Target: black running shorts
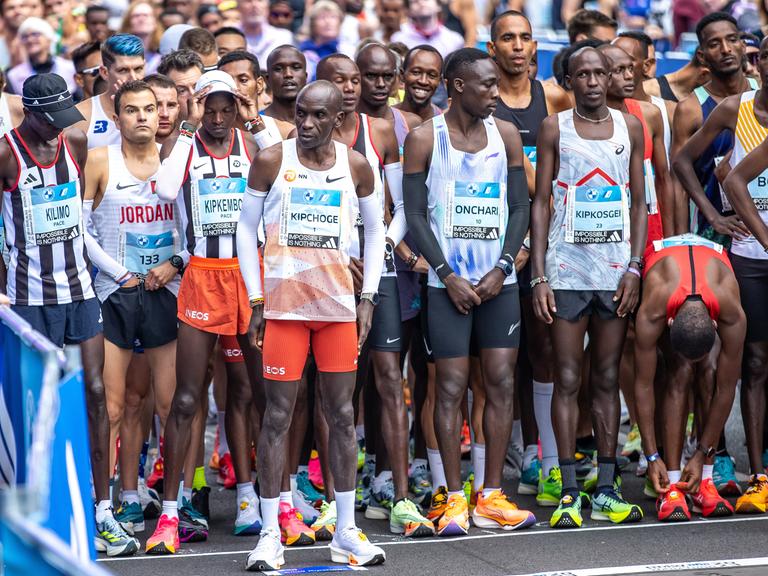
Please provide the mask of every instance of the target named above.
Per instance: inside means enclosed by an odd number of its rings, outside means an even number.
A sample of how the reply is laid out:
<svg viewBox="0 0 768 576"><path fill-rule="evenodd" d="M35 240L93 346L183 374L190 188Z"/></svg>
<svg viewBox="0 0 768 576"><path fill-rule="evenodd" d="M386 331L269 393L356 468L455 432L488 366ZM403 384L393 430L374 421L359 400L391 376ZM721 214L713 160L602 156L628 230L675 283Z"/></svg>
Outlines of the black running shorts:
<svg viewBox="0 0 768 576"><path fill-rule="evenodd" d="M177 336L177 299L167 288L151 291L145 290L143 282L137 286L129 288L121 288L112 293L102 304L105 338L120 348L133 350L136 345L144 349L155 348L172 342Z"/></svg>
<svg viewBox="0 0 768 576"><path fill-rule="evenodd" d="M553 290L557 311L553 314L558 318L573 322L577 322L581 317L596 315L599 319L607 320L619 318L616 314L620 301L613 302L614 291L578 290Z"/></svg>
<svg viewBox="0 0 768 576"><path fill-rule="evenodd" d="M730 253L729 257L739 286L742 307L746 315L747 321L746 342L760 342L768 340L768 306L766 306L766 295L768 295L768 260L747 258Z"/></svg>

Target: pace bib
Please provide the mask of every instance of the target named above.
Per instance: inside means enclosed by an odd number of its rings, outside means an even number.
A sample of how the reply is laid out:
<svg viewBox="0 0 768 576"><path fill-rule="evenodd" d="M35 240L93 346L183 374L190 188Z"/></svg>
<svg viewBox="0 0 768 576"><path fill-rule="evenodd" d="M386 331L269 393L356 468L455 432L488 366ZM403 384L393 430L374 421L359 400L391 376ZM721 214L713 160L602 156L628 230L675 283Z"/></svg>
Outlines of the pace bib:
<svg viewBox="0 0 768 576"><path fill-rule="evenodd" d="M688 233L660 240L655 240L653 243L654 251L658 252L666 248L680 246L702 246L713 250L719 253L723 252L723 246L720 244L691 233Z"/></svg>
<svg viewBox="0 0 768 576"><path fill-rule="evenodd" d="M68 182L60 185L38 187L23 191L22 195L24 211L24 223L27 246L35 246L49 245L73 239L81 235L82 211L82 206L76 182Z"/></svg>
<svg viewBox="0 0 768 576"><path fill-rule="evenodd" d="M657 197L655 187L655 171L650 159L645 159L643 165L644 171L646 204L648 209L648 213L652 215L658 213Z"/></svg>
<svg viewBox="0 0 768 576"><path fill-rule="evenodd" d="M246 188L246 178L205 178L192 183L191 191L192 195L192 212L194 233L195 237L229 235L235 234L242 205L243 195Z"/></svg>
<svg viewBox="0 0 768 576"><path fill-rule="evenodd" d="M623 186L585 186L568 186L566 206L567 206L565 240L570 243L581 244L595 244L624 241L626 232L625 224L628 219L626 199Z"/></svg>
<svg viewBox="0 0 768 576"><path fill-rule="evenodd" d="M447 205L445 210L444 233L445 237L475 240L498 240L502 214L502 204L505 200L506 195L505 184L498 182L470 182L456 181L447 183Z"/></svg>
<svg viewBox="0 0 768 576"><path fill-rule="evenodd" d="M154 235L131 232L124 232L120 235L119 254L123 266L132 272L145 275L153 268L166 261L175 254L174 231L168 231L163 233Z"/></svg>
<svg viewBox="0 0 768 576"><path fill-rule="evenodd" d="M310 188L291 188L289 193L282 194L282 201L279 234L279 244L283 246L294 247L328 249L339 249L341 230L341 211L342 191Z"/></svg>
<svg viewBox="0 0 768 576"><path fill-rule="evenodd" d="M762 211L768 210L768 170L766 170L749 183L748 184L748 190L757 210Z"/></svg>

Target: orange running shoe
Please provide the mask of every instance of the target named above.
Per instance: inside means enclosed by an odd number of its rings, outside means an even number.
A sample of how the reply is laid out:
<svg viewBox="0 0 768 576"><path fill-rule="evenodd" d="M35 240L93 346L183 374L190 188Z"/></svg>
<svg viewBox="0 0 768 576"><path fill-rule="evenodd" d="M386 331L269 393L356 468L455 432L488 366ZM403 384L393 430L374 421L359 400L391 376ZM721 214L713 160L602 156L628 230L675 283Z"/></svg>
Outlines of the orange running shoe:
<svg viewBox="0 0 768 576"><path fill-rule="evenodd" d="M162 514L153 535L147 540L146 547L146 553L156 555L166 555L175 554L180 548L180 544L178 530L179 518L169 518L166 514Z"/></svg>
<svg viewBox="0 0 768 576"><path fill-rule="evenodd" d="M468 534L469 524L469 514L467 501L463 493L449 495L445 511L439 519L437 527L437 534L440 536L462 536Z"/></svg>
<svg viewBox="0 0 768 576"><path fill-rule="evenodd" d="M537 521L532 512L524 510L519 510L515 504L509 501L501 490L495 490L486 497L480 491L477 499L477 503L472 514L474 525L481 528L512 530L529 527Z"/></svg>
<svg viewBox="0 0 768 576"><path fill-rule="evenodd" d="M734 510L731 504L719 494L711 478L702 481L698 492L692 496L693 504L693 511L697 513L701 513L704 518L730 516L734 514Z"/></svg>
<svg viewBox="0 0 768 576"><path fill-rule="evenodd" d="M433 522L437 523L444 513L448 502L448 496L446 487L440 486L433 494L431 499L430 506L426 515L427 518Z"/></svg>
<svg viewBox="0 0 768 576"><path fill-rule="evenodd" d="M281 502L279 505L279 511L278 518L281 531L281 539L282 543L288 546L309 546L314 544L316 539L315 532L303 522L301 514L287 503Z"/></svg>
<svg viewBox="0 0 768 576"><path fill-rule="evenodd" d="M217 481L219 485L222 485L225 489L230 490L235 489L237 482L235 475L231 454L229 452L220 457L219 462L219 468Z"/></svg>
<svg viewBox="0 0 768 576"><path fill-rule="evenodd" d="M677 485L672 485L666 493L659 494L656 502L657 514L659 521L678 522L689 521L691 516L685 493L678 488Z"/></svg>

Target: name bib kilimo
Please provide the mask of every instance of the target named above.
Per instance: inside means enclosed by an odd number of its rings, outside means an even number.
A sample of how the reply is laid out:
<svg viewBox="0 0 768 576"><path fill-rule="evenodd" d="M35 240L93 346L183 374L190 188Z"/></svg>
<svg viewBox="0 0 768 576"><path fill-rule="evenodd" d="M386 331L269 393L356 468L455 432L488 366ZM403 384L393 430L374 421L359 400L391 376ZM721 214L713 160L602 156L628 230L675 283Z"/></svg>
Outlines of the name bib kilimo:
<svg viewBox="0 0 768 576"><path fill-rule="evenodd" d="M570 243L579 244L594 244L614 242L620 242L625 239L627 231L625 227L628 220L627 204L623 186L568 186L566 205L567 207L565 240Z"/></svg>
<svg viewBox="0 0 768 576"><path fill-rule="evenodd" d="M446 196L447 204L445 211L444 231L445 237L476 240L491 240L499 238L499 231L506 193L505 184L498 182L470 182L457 181L449 182Z"/></svg>
<svg viewBox="0 0 768 576"><path fill-rule="evenodd" d="M341 232L341 209L342 191L310 188L291 188L289 192L282 195L282 201L279 234L279 244L283 246L294 247L330 249L338 249Z"/></svg>
<svg viewBox="0 0 768 576"><path fill-rule="evenodd" d="M236 233L237 224L242 206L243 195L246 188L246 178L207 178L192 182L191 192L192 200L192 212L194 233L195 237L229 235Z"/></svg>
<svg viewBox="0 0 768 576"><path fill-rule="evenodd" d="M22 198L24 214L24 223L27 246L35 246L49 245L73 239L81 235L82 209L81 202L75 181L57 185L40 187L22 191Z"/></svg>

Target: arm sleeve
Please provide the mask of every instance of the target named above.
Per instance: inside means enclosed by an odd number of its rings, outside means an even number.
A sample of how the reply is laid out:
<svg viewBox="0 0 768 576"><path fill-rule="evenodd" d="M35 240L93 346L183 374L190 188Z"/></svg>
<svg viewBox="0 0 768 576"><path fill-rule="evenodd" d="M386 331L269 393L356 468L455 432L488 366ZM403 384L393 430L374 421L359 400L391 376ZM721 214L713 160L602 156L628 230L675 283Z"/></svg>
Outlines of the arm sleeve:
<svg viewBox="0 0 768 576"><path fill-rule="evenodd" d="M508 166L507 195L508 217L501 257L514 266L515 258L521 247L529 226L530 216L530 204L526 176L523 166Z"/></svg>
<svg viewBox="0 0 768 576"><path fill-rule="evenodd" d="M193 139L185 136L179 136L169 156L162 162L156 185L156 194L161 199L170 202L175 201L178 195L187 173L187 166L192 149Z"/></svg>
<svg viewBox="0 0 768 576"><path fill-rule="evenodd" d="M383 218L380 202L374 193L358 199L360 212L363 221L364 231L364 246L363 279L362 292L378 292L384 261L384 246L385 242Z"/></svg>
<svg viewBox="0 0 768 576"><path fill-rule="evenodd" d="M266 128L254 134L253 135L255 141L260 150L267 148L282 141L279 134L275 135L269 129L265 127Z"/></svg>
<svg viewBox="0 0 768 576"><path fill-rule="evenodd" d="M384 166L384 172L394 207L392 220L386 232L386 236L396 247L403 239L407 231L405 215L403 205L403 169L401 163L397 162Z"/></svg>
<svg viewBox="0 0 768 576"><path fill-rule="evenodd" d="M250 299L263 298L263 290L258 252L258 232L263 212L267 192L256 191L248 187L243 199L243 204L238 223L236 239L241 273Z"/></svg>
<svg viewBox="0 0 768 576"><path fill-rule="evenodd" d="M117 281L127 275L130 271L119 263L106 253L93 236L88 231L92 212L93 200L85 200L83 204L84 239L89 258L94 263L101 273L103 273Z"/></svg>
<svg viewBox="0 0 768 576"><path fill-rule="evenodd" d="M405 174L403 189L408 192L404 196L405 215L409 229L421 253L442 281L453 272L448 264L435 236L428 223L427 207L428 191L426 183L427 175L425 171L415 174Z"/></svg>

